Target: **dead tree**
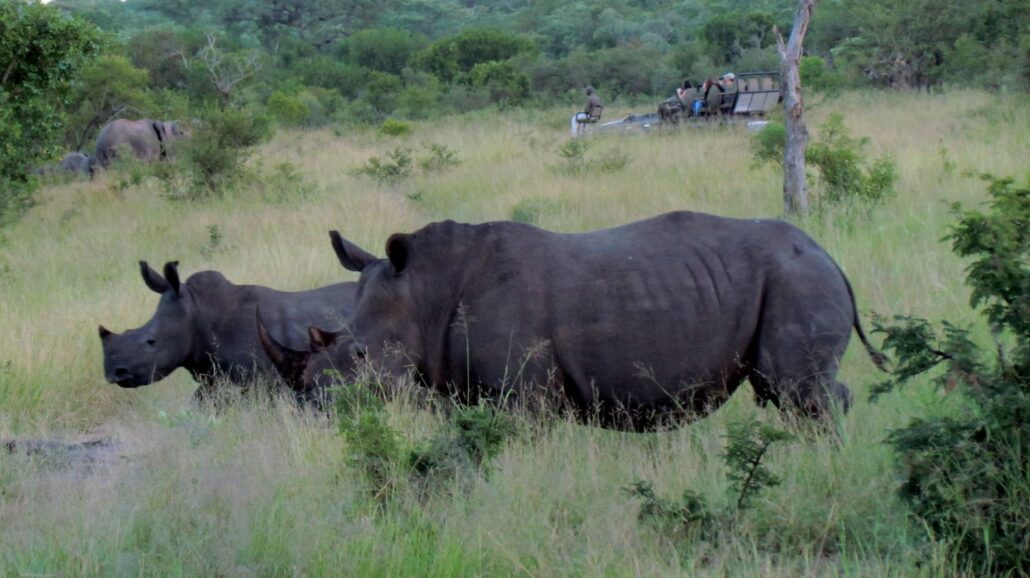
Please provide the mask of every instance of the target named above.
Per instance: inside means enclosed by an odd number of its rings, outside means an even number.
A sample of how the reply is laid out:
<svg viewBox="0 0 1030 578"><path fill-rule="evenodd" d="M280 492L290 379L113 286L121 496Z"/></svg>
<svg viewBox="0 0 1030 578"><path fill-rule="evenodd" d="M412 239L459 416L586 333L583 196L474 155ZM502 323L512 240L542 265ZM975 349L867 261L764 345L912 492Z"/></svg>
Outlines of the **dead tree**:
<svg viewBox="0 0 1030 578"><path fill-rule="evenodd" d="M785 212L787 216L806 215L810 209L806 183L805 164L805 153L809 137L803 118L803 100L799 68L803 42L815 4L817 0L799 0L798 7L789 39L785 46L783 38L778 29L774 27L781 63L781 81L785 113L786 143L784 159L784 176L783 195Z"/></svg>
<svg viewBox="0 0 1030 578"><path fill-rule="evenodd" d="M220 104L223 109L229 104L233 90L242 82L259 71L261 67L260 55L257 51L235 52L228 52L217 47L217 39L215 35L208 33L207 38L208 44L197 52L197 58L204 63L208 71L210 79L220 97Z"/></svg>

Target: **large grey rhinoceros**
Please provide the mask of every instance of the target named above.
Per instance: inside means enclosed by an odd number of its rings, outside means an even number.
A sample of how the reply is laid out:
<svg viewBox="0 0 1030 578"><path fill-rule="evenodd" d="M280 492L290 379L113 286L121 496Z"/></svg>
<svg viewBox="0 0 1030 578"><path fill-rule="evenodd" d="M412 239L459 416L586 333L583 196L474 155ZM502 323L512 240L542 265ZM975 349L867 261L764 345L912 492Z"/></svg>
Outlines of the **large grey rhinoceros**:
<svg viewBox="0 0 1030 578"><path fill-rule="evenodd" d="M170 142L189 135L181 124L177 122L143 119L137 120L117 119L104 126L97 138L95 153L96 162L102 167L108 167L117 154L118 149L128 147L139 160L167 159Z"/></svg>
<svg viewBox="0 0 1030 578"><path fill-rule="evenodd" d="M876 364L882 368L886 358L872 348L861 329L851 286L831 257L808 235L786 222L774 220L738 220L691 212L674 212L611 229L578 234L562 234L508 221L471 225L448 221L431 224L413 233L392 235L386 243L387 259L379 259L331 231L334 248L343 267L361 273L352 329L357 340L339 339L327 355L311 357L311 363L348 367L353 354L393 374L411 366L424 383L469 404L480 398L528 397L537 391L556 397L580 419L611 428L641 431L705 415L722 405L746 377L760 400L815 418L827 417L834 405L846 412L852 398L848 388L835 378L853 327ZM320 372L316 366L301 373L308 382ZM391 355L398 344L404 355Z"/></svg>
<svg viewBox="0 0 1030 578"><path fill-rule="evenodd" d="M201 385L197 395L201 396L220 377L244 386L256 377L275 378L277 371L262 349L254 320L258 310L275 338L295 348L308 343L308 326L342 327L352 311L357 283L339 283L308 291L284 292L257 285L234 285L217 271L203 271L190 276L185 283L180 283L176 261L164 265L163 277L142 260L139 269L146 285L161 296L156 312L144 326L117 334L100 325L99 334L103 344L105 374L108 381L127 388L143 386L160 380L179 367L185 367Z"/></svg>

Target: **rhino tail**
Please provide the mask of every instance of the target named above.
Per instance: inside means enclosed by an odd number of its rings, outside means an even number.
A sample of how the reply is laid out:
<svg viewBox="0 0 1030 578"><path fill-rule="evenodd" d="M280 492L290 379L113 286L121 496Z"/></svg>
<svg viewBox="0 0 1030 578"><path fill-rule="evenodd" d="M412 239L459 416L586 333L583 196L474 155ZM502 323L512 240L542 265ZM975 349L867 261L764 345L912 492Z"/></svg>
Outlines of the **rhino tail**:
<svg viewBox="0 0 1030 578"><path fill-rule="evenodd" d="M853 326L862 343L874 364L883 372L888 372L889 357L876 349L869 341L862 327L856 301L852 287L846 275L834 261L834 263L841 275L847 288L853 311Z"/></svg>

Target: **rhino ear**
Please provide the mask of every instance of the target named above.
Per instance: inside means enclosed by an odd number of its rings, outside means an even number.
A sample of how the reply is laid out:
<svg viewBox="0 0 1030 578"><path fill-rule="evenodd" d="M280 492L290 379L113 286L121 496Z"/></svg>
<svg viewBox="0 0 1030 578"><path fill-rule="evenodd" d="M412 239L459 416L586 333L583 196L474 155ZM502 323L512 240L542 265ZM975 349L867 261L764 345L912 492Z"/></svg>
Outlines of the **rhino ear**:
<svg viewBox="0 0 1030 578"><path fill-rule="evenodd" d="M114 334L109 330L105 327L103 325L99 325L98 328L99 337L103 340Z"/></svg>
<svg viewBox="0 0 1030 578"><path fill-rule="evenodd" d="M180 290L180 278L177 269L178 261L170 261L165 264L163 271L168 284L173 291L178 294Z"/></svg>
<svg viewBox="0 0 1030 578"><path fill-rule="evenodd" d="M147 262L142 260L139 262L141 274L146 285L155 293L162 294L171 288L167 280L149 266Z"/></svg>
<svg viewBox="0 0 1030 578"><path fill-rule="evenodd" d="M330 234L332 245L342 266L351 271L360 272L370 264L378 260L375 256L365 251L356 245L343 238L338 231L332 230Z"/></svg>
<svg viewBox="0 0 1030 578"><path fill-rule="evenodd" d="M319 352L325 350L334 344L339 335L338 332L323 330L315 326L309 326L308 332L311 343L311 348L312 352Z"/></svg>
<svg viewBox="0 0 1030 578"><path fill-rule="evenodd" d="M266 353L279 374L287 385L292 389L299 392L305 389L303 376L311 353L291 349L281 344L271 336L263 322L259 308L256 314L258 337Z"/></svg>
<svg viewBox="0 0 1030 578"><path fill-rule="evenodd" d="M411 252L411 239L410 235L404 234L394 234L387 240L386 251L388 257L394 270L395 274L401 273L408 265Z"/></svg>

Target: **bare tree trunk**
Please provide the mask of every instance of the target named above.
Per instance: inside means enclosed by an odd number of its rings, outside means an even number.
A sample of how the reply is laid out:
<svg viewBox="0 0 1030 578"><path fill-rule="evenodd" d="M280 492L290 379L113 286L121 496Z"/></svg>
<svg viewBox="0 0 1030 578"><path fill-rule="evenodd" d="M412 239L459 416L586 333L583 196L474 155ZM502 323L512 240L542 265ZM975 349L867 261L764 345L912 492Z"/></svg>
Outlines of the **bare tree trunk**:
<svg viewBox="0 0 1030 578"><path fill-rule="evenodd" d="M784 180L783 193L785 214L789 216L804 216L810 211L805 172L805 153L809 136L803 117L803 101L799 68L803 42L815 4L817 0L799 0L798 7L789 39L785 46L780 30L774 28L781 61L781 79L784 102L786 136L787 140L784 158Z"/></svg>

